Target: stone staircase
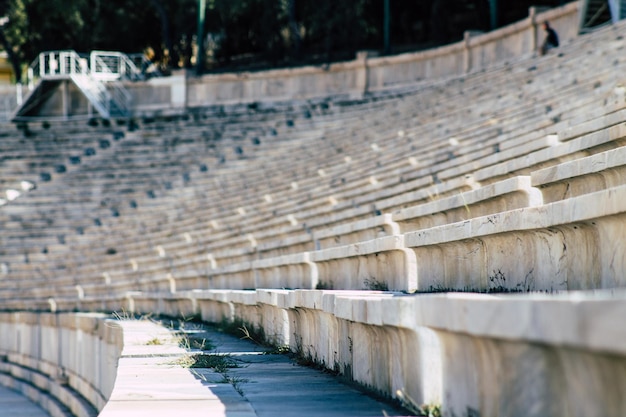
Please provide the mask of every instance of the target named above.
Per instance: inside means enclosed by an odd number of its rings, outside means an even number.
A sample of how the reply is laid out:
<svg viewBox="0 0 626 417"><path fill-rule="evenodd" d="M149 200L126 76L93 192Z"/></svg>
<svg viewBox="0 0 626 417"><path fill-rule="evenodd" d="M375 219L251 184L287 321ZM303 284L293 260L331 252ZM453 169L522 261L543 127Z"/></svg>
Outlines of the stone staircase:
<svg viewBox="0 0 626 417"><path fill-rule="evenodd" d="M62 99L60 116L67 120L72 116L70 106L70 95L67 87L64 83L70 82L75 85L102 118L107 119L119 117L128 117L131 113L131 95L119 80L124 78L133 80L141 79L141 73L125 55L117 53L105 62L106 55L100 51L93 52L89 59L82 57L74 51L50 51L41 53L38 58L33 61L28 70L28 84L30 93L14 113L12 121L25 121L37 119L37 109L48 104L51 96L61 90ZM108 63L114 65L113 69L109 68Z"/></svg>

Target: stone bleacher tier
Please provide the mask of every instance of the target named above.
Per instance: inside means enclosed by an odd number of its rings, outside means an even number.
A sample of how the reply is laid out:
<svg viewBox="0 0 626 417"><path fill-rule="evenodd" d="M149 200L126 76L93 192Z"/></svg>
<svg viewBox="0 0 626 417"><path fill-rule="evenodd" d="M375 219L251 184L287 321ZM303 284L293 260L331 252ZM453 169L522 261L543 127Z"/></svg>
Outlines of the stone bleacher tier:
<svg viewBox="0 0 626 417"><path fill-rule="evenodd" d="M45 127L31 123L26 130L4 125L0 140L0 190L4 195L0 209L0 306L5 310L131 312L200 317L213 322L238 319L264 330L272 342L299 352L388 397L396 398L400 389L421 404L441 404L446 415L616 416L625 414L626 344L621 318L626 309L626 178L626 103L622 86L626 65L622 52L626 26L622 23L579 38L546 57L528 59L446 81L423 83L351 102L328 99L253 106L237 105L202 109L185 116L86 126L83 121Z"/></svg>

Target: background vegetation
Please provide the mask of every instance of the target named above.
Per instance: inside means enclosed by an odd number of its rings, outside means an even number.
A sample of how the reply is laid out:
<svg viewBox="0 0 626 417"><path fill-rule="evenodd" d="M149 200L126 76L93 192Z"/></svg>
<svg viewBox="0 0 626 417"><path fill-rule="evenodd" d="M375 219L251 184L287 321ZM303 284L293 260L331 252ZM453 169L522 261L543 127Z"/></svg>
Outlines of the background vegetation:
<svg viewBox="0 0 626 417"><path fill-rule="evenodd" d="M356 51L365 49L380 51L383 47L383 0L207 0L205 27L206 33L207 69L213 71L274 67L352 59ZM0 14L9 18L0 32L0 41L16 66L28 65L41 51L63 49L85 52L97 49L130 52L149 52L153 59L168 68L192 67L194 63L198 0L0 0ZM461 39L464 30L488 30L491 22L489 0L390 0L391 18L391 53L420 49ZM529 5L557 6L564 0L499 0L500 8L496 21L500 26L527 16Z"/></svg>

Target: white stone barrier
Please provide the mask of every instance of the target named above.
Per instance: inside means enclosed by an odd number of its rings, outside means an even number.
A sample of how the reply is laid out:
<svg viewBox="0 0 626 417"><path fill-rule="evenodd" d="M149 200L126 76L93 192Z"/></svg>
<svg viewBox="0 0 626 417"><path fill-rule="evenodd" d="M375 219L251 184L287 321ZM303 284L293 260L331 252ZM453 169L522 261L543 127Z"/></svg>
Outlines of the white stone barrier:
<svg viewBox="0 0 626 417"><path fill-rule="evenodd" d="M313 232L313 236L316 242L316 249L323 249L370 240L384 236L396 235L400 233L398 225L393 221L391 213L384 213L383 215L343 224Z"/></svg>
<svg viewBox="0 0 626 417"><path fill-rule="evenodd" d="M0 358L0 383L19 389L33 401L39 404L54 415L60 415L68 410L74 416L92 416L102 409L112 392L116 376L117 362L122 350L122 329L112 320L107 320L104 314L72 313L53 314L49 313L19 312L21 313L0 313Z"/></svg>
<svg viewBox="0 0 626 417"><path fill-rule="evenodd" d="M317 265L318 273L318 288L355 290L364 289L387 289L412 292L417 289L416 263L414 253L406 249L404 243L404 236L400 235L383 237L363 242L311 252L311 260Z"/></svg>
<svg viewBox="0 0 626 417"><path fill-rule="evenodd" d="M290 255L284 255L279 257L256 260L251 263L255 273L255 283L254 288L305 288L312 289L316 287L318 283L318 273L316 264L311 261L309 252L303 252Z"/></svg>
<svg viewBox="0 0 626 417"><path fill-rule="evenodd" d="M446 224L514 209L541 205L543 201L541 193L538 189L531 187L530 176L518 176L506 180L440 199L403 209L393 213L393 219L404 233Z"/></svg>
<svg viewBox="0 0 626 417"><path fill-rule="evenodd" d="M536 207L523 208L405 234L405 245L414 250L417 261L420 290L527 291L550 291L584 289L613 288L624 285L623 276L626 265L620 237L625 231L626 185Z"/></svg>
<svg viewBox="0 0 626 417"><path fill-rule="evenodd" d="M532 184L540 189L547 203L561 200L604 189L621 185L626 183L626 147L621 147L614 150L603 152L598 154L553 166L536 171L531 174Z"/></svg>

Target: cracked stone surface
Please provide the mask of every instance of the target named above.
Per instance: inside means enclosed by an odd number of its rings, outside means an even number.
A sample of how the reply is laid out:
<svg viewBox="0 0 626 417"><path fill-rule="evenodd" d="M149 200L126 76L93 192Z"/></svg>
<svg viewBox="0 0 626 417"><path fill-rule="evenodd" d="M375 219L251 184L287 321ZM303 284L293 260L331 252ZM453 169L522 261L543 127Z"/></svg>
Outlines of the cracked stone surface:
<svg viewBox="0 0 626 417"><path fill-rule="evenodd" d="M268 353L264 348L252 342L222 333L213 328L203 326L192 331L193 337L210 342L210 350L184 349L171 331L149 321L124 321L125 348L119 363L118 375L112 396L100 416L105 417L135 416L139 412L156 417L183 414L187 417L212 415L232 417L297 416L389 416L406 415L407 412L371 397L359 389L344 383L334 375L297 364L289 355ZM227 365L219 372L212 368L181 367L190 354L223 355Z"/></svg>

